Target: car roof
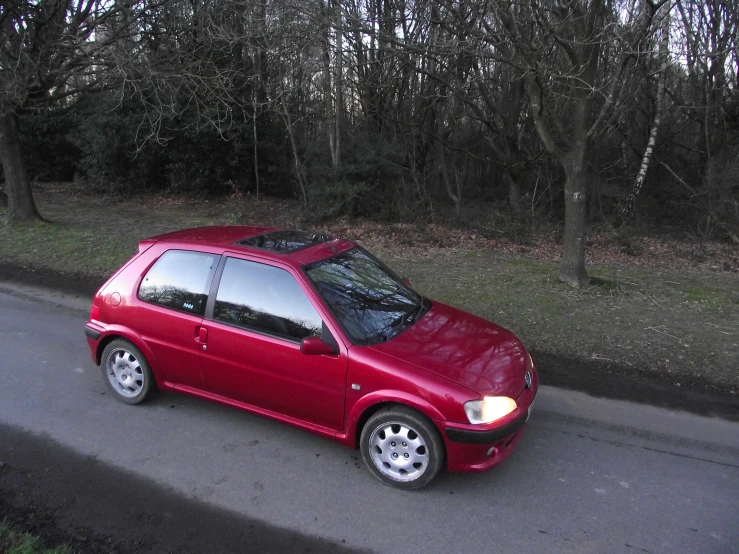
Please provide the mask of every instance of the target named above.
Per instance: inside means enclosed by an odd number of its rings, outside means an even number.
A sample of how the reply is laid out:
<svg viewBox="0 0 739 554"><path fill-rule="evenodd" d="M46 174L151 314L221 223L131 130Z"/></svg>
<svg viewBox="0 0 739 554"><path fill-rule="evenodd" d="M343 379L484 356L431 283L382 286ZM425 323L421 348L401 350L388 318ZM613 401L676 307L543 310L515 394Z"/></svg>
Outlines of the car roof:
<svg viewBox="0 0 739 554"><path fill-rule="evenodd" d="M177 246L195 249L199 245L213 247L223 247L224 251L257 253L262 257L304 265L325 259L356 246L354 241L306 231L269 227L237 225L192 228L168 233L146 239L141 243L166 242Z"/></svg>

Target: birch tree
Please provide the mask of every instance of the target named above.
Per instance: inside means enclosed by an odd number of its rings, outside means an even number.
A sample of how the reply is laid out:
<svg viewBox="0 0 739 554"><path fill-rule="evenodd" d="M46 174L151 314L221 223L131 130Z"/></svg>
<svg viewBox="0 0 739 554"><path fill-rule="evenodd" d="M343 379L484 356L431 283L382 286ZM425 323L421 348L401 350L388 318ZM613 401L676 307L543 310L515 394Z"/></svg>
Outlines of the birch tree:
<svg viewBox="0 0 739 554"><path fill-rule="evenodd" d="M671 1L669 0L663 5L660 20L661 33L658 57L659 62L658 83L655 105L655 113L647 144L642 159L641 164L632 189L627 197L621 213L625 216L633 210L636 198L644 183L655 146L662 115L665 98L665 86L670 58L669 42L670 34L670 19Z"/></svg>

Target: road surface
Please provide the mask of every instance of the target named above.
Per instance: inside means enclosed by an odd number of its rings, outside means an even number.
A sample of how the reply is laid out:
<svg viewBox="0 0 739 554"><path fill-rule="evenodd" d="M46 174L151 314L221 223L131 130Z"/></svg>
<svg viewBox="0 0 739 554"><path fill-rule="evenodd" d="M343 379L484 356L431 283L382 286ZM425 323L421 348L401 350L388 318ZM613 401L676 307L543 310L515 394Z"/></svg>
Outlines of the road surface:
<svg viewBox="0 0 739 554"><path fill-rule="evenodd" d="M344 548L376 552L581 552L720 553L739 552L739 424L624 402L592 398L584 394L542 387L528 428L515 453L497 469L478 475L442 474L429 488L414 492L399 492L382 485L365 470L358 453L307 433L250 414L179 395L160 395L136 408L115 401L108 393L99 369L91 362L83 333L87 300L0 285L0 487L15 505L43 502L43 491L24 492L23 487L45 481L58 525L128 538L127 545L147 551L247 551L246 544L261 544L259 551L284 550L299 543L312 552Z"/></svg>

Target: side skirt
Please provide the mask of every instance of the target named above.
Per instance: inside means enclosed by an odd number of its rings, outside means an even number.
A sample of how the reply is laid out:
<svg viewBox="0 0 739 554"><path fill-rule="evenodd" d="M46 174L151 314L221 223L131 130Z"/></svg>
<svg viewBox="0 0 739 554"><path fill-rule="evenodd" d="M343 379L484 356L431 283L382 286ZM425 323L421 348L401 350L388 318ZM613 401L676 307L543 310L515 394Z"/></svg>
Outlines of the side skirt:
<svg viewBox="0 0 739 554"><path fill-rule="evenodd" d="M231 399L223 396L192 387L165 382L162 387L163 390L169 390L185 394L214 402L281 422L329 439L333 440L345 446L354 447L353 443L347 437L345 433L338 432L332 429L318 425L249 404Z"/></svg>

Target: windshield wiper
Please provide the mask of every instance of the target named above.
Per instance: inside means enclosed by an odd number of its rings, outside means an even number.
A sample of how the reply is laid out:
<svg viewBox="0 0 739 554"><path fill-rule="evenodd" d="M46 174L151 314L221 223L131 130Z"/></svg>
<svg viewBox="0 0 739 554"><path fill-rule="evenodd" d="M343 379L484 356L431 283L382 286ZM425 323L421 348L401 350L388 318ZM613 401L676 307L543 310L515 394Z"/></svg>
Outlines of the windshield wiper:
<svg viewBox="0 0 739 554"><path fill-rule="evenodd" d="M414 322L419 315L424 311L425 307L425 299L421 297L421 300L417 306L413 306L415 307L405 315L404 319L408 322Z"/></svg>
<svg viewBox="0 0 739 554"><path fill-rule="evenodd" d="M384 327L378 331L378 335L385 340L382 342L387 342L393 335L392 331L404 322L407 314L403 313L402 315L395 319Z"/></svg>
<svg viewBox="0 0 739 554"><path fill-rule="evenodd" d="M409 311L402 314L380 330L378 334L386 342L395 335L391 331L402 325L407 323L409 324L414 322L418 315L422 313L425 308L425 300L422 298L420 303L409 310Z"/></svg>

